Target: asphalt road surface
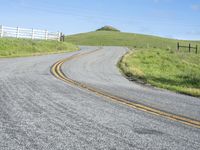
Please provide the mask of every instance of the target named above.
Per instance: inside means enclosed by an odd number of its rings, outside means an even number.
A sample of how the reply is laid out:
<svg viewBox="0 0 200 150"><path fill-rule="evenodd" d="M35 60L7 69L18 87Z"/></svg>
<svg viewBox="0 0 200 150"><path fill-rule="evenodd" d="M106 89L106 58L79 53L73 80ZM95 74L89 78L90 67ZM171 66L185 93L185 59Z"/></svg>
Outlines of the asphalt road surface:
<svg viewBox="0 0 200 150"><path fill-rule="evenodd" d="M195 150L200 149L200 129L195 128L167 119L128 107L124 105L111 101L104 97L98 96L86 90L68 84L55 78L50 72L51 66L58 60L77 54L96 50L96 47L82 47L82 50L72 53L33 57L6 59L0 59L0 150L29 150L80 149L109 149L113 150L118 149L175 149L186 150L193 149ZM200 101L199 99L145 86L130 82L121 75L115 65L119 59L127 50L126 48L112 47L105 47L98 51L65 63L62 68L65 74L72 78L113 94L143 103L171 111L175 113L199 119L200 112Z"/></svg>
<svg viewBox="0 0 200 150"><path fill-rule="evenodd" d="M143 86L133 82L128 81L125 77L123 77L116 65L119 60L128 50L127 48L117 47L105 47L100 50L96 52L84 56L77 59L73 59L69 61L63 65L62 70L68 77L72 79L86 84L96 88L110 93L117 96L125 98L131 101L138 102L152 107L171 112L178 115L182 115L188 117L198 120L200 120L200 99L189 96L173 93L175 92L170 92L166 90L157 89L149 86Z"/></svg>

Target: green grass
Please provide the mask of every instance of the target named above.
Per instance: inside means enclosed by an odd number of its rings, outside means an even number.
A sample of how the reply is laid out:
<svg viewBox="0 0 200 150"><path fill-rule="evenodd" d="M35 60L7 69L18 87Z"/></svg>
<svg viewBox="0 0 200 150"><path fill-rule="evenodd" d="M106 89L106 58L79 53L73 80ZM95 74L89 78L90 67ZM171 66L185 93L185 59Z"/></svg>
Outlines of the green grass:
<svg viewBox="0 0 200 150"><path fill-rule="evenodd" d="M190 42L194 47L197 43L200 48L200 41L187 41L164 38L153 36L127 33L106 31L99 31L97 32L92 32L74 35L68 36L66 38L67 41L76 44L80 45L107 46L124 46L136 49L123 57L119 64L120 69L128 76L133 79L142 81L150 84L157 87L163 88L182 93L199 97L200 95L200 54L195 54L193 49L193 53L188 53L188 50L182 49L178 53L176 50L176 45L178 41L183 45L188 45Z"/></svg>
<svg viewBox="0 0 200 150"><path fill-rule="evenodd" d="M155 49L142 49L133 51L124 56L119 65L119 66L125 74L133 79L138 80L138 79L157 87L163 88L182 93L194 96L200 97L200 56L193 53L179 52L171 50Z"/></svg>
<svg viewBox="0 0 200 150"><path fill-rule="evenodd" d="M52 41L38 40L21 39L9 38L0 38L0 57L15 57L28 56L39 55L56 53L67 52L73 51L79 49L73 44L72 44L65 42Z"/></svg>
<svg viewBox="0 0 200 150"><path fill-rule="evenodd" d="M127 33L120 32L104 31L98 31L96 32L92 32L79 34L68 36L66 36L66 41L79 45L89 45L94 46L98 45L105 46L124 46L138 48L153 48L172 49L176 49L176 45L178 41L178 40L164 38L153 36L137 34ZM187 46L189 41L181 41L179 40L180 43ZM200 45L200 41L196 42L194 41L190 41L191 44L194 45L197 43Z"/></svg>

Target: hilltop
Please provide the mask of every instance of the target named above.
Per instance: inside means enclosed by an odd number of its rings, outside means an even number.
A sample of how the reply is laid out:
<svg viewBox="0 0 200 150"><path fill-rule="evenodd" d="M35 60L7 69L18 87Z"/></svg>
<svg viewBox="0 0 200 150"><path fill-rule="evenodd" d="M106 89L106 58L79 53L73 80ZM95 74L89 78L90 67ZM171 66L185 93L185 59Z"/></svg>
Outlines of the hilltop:
<svg viewBox="0 0 200 150"><path fill-rule="evenodd" d="M105 26L101 28L96 30L97 31L112 31L119 32L121 31L111 26Z"/></svg>

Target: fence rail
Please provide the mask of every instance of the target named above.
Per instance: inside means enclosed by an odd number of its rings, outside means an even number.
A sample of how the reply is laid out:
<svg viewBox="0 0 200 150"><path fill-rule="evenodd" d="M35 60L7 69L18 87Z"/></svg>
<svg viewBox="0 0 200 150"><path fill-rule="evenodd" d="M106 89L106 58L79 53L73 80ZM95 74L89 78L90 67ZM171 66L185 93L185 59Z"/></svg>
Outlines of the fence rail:
<svg viewBox="0 0 200 150"><path fill-rule="evenodd" d="M8 27L6 26L0 25L0 38L6 37L23 38L35 39L48 40L56 40L60 41L61 33L59 32L50 32L46 30L30 29L21 28L17 27L16 28L12 27Z"/></svg>
<svg viewBox="0 0 200 150"><path fill-rule="evenodd" d="M198 52L198 45L194 46L196 47L192 46L191 45L189 42L189 46L181 46L179 42L177 44L177 49L179 52L180 48L188 48L190 54L192 48L193 50L194 48L196 55Z"/></svg>

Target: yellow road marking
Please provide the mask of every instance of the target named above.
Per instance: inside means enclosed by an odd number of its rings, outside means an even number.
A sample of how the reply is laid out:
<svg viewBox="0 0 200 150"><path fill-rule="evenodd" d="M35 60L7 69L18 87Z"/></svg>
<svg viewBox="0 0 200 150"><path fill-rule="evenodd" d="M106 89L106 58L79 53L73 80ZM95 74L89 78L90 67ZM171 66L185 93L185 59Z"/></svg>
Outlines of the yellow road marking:
<svg viewBox="0 0 200 150"><path fill-rule="evenodd" d="M200 128L200 121L196 120L186 117L177 115L167 112L154 108L140 104L115 96L110 94L106 92L101 91L95 88L89 86L80 82L73 80L69 78L63 73L61 68L64 63L73 59L75 59L83 56L89 54L93 53L101 49L100 47L99 49L98 49L94 51L81 54L72 56L66 59L61 60L57 62L52 66L51 71L54 76L59 79L69 84L77 86L81 88L86 89L91 92L95 93L97 95L102 96L108 98L113 101L130 107L139 110L144 111L149 113L167 118L171 120L180 122L187 125L197 128Z"/></svg>

